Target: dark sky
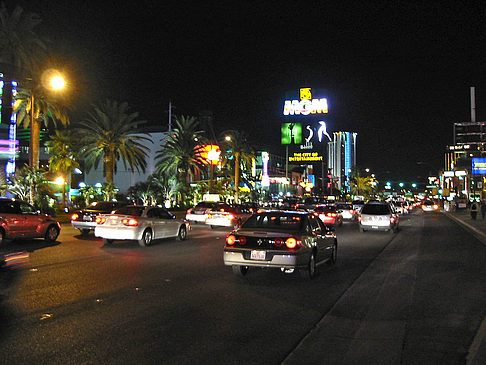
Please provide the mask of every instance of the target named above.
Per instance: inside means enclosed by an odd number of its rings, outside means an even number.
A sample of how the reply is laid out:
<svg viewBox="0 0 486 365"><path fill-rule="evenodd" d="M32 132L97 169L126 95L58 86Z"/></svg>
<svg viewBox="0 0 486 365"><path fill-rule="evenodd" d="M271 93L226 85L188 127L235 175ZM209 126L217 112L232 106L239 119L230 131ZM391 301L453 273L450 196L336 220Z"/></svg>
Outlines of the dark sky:
<svg viewBox="0 0 486 365"><path fill-rule="evenodd" d="M482 121L486 112L486 69L485 8L472 2L458 1L382 1L354 2L296 1L121 1L17 1L25 10L38 13L44 21L38 31L53 41L51 47L72 78L82 111L89 110L89 103L109 99L128 102L132 111L137 111L151 124L167 124L168 99L174 101L176 115L196 115L205 108L214 112L216 131L232 128L246 130L258 145L279 153L281 111L285 93L305 86L328 89L329 108L328 131L353 131L358 133L358 165L376 172L379 180L394 179L415 180L442 168L445 146L453 143L453 122L470 121L470 86L476 86L477 121Z"/></svg>

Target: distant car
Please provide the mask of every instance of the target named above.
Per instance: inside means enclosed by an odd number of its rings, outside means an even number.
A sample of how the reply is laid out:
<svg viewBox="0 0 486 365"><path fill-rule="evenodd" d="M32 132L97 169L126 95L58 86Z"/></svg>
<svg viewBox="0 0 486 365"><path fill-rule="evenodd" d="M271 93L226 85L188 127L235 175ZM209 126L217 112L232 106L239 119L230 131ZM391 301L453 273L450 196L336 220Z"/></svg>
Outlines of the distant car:
<svg viewBox="0 0 486 365"><path fill-rule="evenodd" d="M105 244L110 244L117 240L137 240L140 246L150 246L153 240L163 238L174 237L181 241L186 239L187 233L190 229L190 224L184 220L178 219L172 213L161 207L145 206L128 205L114 211L110 214L102 214L97 216L96 221L95 236L102 238Z"/></svg>
<svg viewBox="0 0 486 365"><path fill-rule="evenodd" d="M431 200L424 200L422 203L422 210L425 212L436 211L439 209L439 205L434 202Z"/></svg>
<svg viewBox="0 0 486 365"><path fill-rule="evenodd" d="M0 244L6 239L42 238L49 242L55 242L60 232L61 227L58 221L48 215L39 213L31 204L22 201L6 198L0 198Z"/></svg>
<svg viewBox="0 0 486 365"><path fill-rule="evenodd" d="M358 218L360 232L371 230L387 231L391 233L394 233L398 231L399 223L399 217L390 204L385 202L368 202L363 207Z"/></svg>
<svg viewBox="0 0 486 365"><path fill-rule="evenodd" d="M365 203L363 200L356 200L352 202L352 204L353 208L357 214L360 212L363 207Z"/></svg>
<svg viewBox="0 0 486 365"><path fill-rule="evenodd" d="M275 210L254 214L240 228L227 235L223 257L225 266L231 266L235 275L245 276L250 267L259 267L278 268L285 272L292 272L297 269L305 278L312 279L316 274L318 266L324 263L334 264L336 262L338 245L336 236L332 230L324 224L310 212L282 211Z"/></svg>
<svg viewBox="0 0 486 365"><path fill-rule="evenodd" d="M85 208L78 210L74 211L71 217L71 222L72 226L80 231L84 235L95 229L96 225L96 216L100 214L104 214L112 212L112 211L128 204L125 202L120 202L102 201L100 202L95 202L91 204Z"/></svg>
<svg viewBox="0 0 486 365"><path fill-rule="evenodd" d="M354 221L357 219L357 215L356 211L350 203L340 203L336 204L337 209L341 212L341 213L343 220L349 220Z"/></svg>
<svg viewBox="0 0 486 365"><path fill-rule="evenodd" d="M301 203L296 205L295 208L308 210L309 211L314 211L314 210L317 206L327 204L327 200L323 197L308 197Z"/></svg>
<svg viewBox="0 0 486 365"><path fill-rule="evenodd" d="M208 214L210 210L214 208L217 204L218 203L212 202L199 202L198 204L191 208L187 210L186 214L185 219L190 222L201 223L205 223Z"/></svg>
<svg viewBox="0 0 486 365"><path fill-rule="evenodd" d="M396 211L400 214L408 214L409 212L409 208L408 204L404 201L397 201L393 203L393 205Z"/></svg>
<svg viewBox="0 0 486 365"><path fill-rule="evenodd" d="M221 227L229 227L235 229L237 228L251 216L252 212L249 207L241 206L233 206L226 204L219 204L213 208L213 210L209 211L205 222L208 225L212 228Z"/></svg>
<svg viewBox="0 0 486 365"><path fill-rule="evenodd" d="M333 205L326 205L324 206L319 206L314 209L314 214L319 217L324 224L329 225L336 226L341 226L343 223L343 218L341 212Z"/></svg>

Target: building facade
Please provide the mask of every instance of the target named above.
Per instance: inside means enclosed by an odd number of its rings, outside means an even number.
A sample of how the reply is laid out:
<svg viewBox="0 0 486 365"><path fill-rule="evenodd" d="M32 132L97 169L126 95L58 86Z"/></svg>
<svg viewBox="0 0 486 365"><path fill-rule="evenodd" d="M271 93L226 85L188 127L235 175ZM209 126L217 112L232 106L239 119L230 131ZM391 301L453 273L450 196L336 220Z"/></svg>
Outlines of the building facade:
<svg viewBox="0 0 486 365"><path fill-rule="evenodd" d="M330 183L332 184L338 189L343 192L349 191L349 181L351 170L356 164L356 147L357 133L353 132L334 132L332 141L328 142L327 146L328 150L328 171L331 176L332 181Z"/></svg>

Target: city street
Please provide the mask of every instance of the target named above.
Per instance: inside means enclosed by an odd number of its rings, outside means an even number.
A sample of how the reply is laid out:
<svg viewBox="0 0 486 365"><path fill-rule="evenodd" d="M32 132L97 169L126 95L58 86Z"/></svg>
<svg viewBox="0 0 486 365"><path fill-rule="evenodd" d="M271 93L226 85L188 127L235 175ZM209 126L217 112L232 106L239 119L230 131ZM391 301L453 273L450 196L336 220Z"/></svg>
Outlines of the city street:
<svg viewBox="0 0 486 365"><path fill-rule="evenodd" d="M469 232L442 213L417 211L401 217L399 233L373 232L359 233L357 224L348 222L336 229L339 244L337 265L321 266L318 278L306 282L295 273L287 275L279 271L252 269L243 280L234 276L230 267L223 266L222 250L227 232L223 229L212 230L203 225L193 225L186 241L180 242L173 239L158 240L150 247L139 247L136 242L118 242L108 247L91 234L83 236L69 224L63 224L61 234L56 244L48 244L42 240L20 241L4 241L0 247L0 256L19 252L18 260L0 269L0 364L159 363L332 364L465 364L486 312L486 247Z"/></svg>

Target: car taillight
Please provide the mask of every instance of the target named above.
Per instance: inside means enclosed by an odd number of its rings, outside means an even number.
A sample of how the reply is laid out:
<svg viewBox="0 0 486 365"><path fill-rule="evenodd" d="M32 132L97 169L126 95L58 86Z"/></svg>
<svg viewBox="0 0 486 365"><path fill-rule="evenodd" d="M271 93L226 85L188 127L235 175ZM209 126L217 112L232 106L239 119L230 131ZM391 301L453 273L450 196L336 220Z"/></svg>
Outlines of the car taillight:
<svg viewBox="0 0 486 365"><path fill-rule="evenodd" d="M327 215L325 216L330 217L337 217L337 213L333 213L329 212L325 214Z"/></svg>
<svg viewBox="0 0 486 365"><path fill-rule="evenodd" d="M75 213L71 216L71 220L75 221L79 219L79 215L76 213Z"/></svg>
<svg viewBox="0 0 486 365"><path fill-rule="evenodd" d="M300 241L299 241L292 237L288 238L287 239L285 242L286 246L291 249L295 248L299 246L300 246Z"/></svg>
<svg viewBox="0 0 486 365"><path fill-rule="evenodd" d="M189 208L186 212L187 214L191 214L192 212L191 208L190 210Z"/></svg>
<svg viewBox="0 0 486 365"><path fill-rule="evenodd" d="M278 247L280 247L284 244L284 240L280 238L276 238L274 242L274 245Z"/></svg>
<svg viewBox="0 0 486 365"><path fill-rule="evenodd" d="M239 237L238 241L240 245L245 245L247 241L246 237Z"/></svg>
<svg viewBox="0 0 486 365"><path fill-rule="evenodd" d="M106 218L105 217L97 216L95 220L96 223L99 224L104 224L106 222Z"/></svg>
<svg viewBox="0 0 486 365"><path fill-rule="evenodd" d="M361 222L362 218L361 216L358 216L358 221Z"/></svg>
<svg viewBox="0 0 486 365"><path fill-rule="evenodd" d="M396 219L395 217L390 217L390 222L393 223L397 220Z"/></svg>
<svg viewBox="0 0 486 365"><path fill-rule="evenodd" d="M422 209L425 210L425 205L422 205Z"/></svg>
<svg viewBox="0 0 486 365"><path fill-rule="evenodd" d="M236 241L236 237L233 235L228 235L226 239L226 243L229 245L234 245Z"/></svg>
<svg viewBox="0 0 486 365"><path fill-rule="evenodd" d="M122 224L126 225L127 226L138 226L138 221L136 219L132 218L125 218L123 219L122 220Z"/></svg>
<svg viewBox="0 0 486 365"><path fill-rule="evenodd" d="M350 214L354 214L354 210L350 209L352 210L349 210L349 212Z"/></svg>
<svg viewBox="0 0 486 365"><path fill-rule="evenodd" d="M433 206L434 210L438 210L439 206L437 205L435 205Z"/></svg>
<svg viewBox="0 0 486 365"><path fill-rule="evenodd" d="M234 215L230 214L228 215L227 216L228 221L229 220L233 220L235 218Z"/></svg>
<svg viewBox="0 0 486 365"><path fill-rule="evenodd" d="M257 212L257 213L261 213L264 211L262 209L258 209Z"/></svg>

